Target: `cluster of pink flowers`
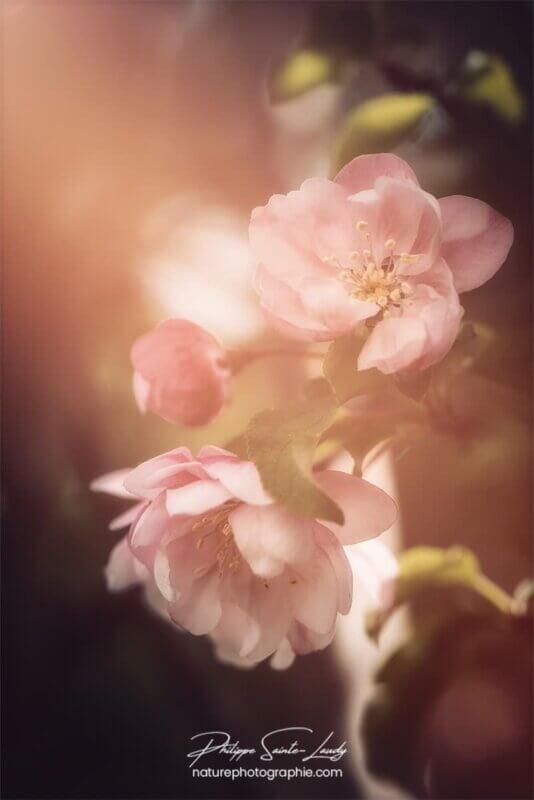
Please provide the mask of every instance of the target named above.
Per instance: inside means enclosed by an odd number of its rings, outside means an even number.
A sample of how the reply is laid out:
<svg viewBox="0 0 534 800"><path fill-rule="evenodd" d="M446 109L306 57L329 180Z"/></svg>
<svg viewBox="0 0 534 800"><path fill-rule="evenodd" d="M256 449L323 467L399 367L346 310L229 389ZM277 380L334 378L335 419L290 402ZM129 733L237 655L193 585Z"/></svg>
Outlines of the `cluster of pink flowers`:
<svg viewBox="0 0 534 800"><path fill-rule="evenodd" d="M272 656L274 667L287 666L296 655L324 648L334 636L337 614L348 614L352 599L352 572L343 547L374 538L393 524L397 506L387 494L364 480L332 469L313 473L316 484L344 511L343 525L294 514L266 492L255 464L218 447L206 446L195 459L187 448L179 448L127 470L104 476L94 482L93 488L137 501L110 525L113 529L129 526L128 533L113 550L106 572L109 587L115 591L140 582L152 607L183 629L212 638L220 659L247 666ZM249 241L259 261L255 283L263 307L276 326L303 340L331 341L365 324L369 334L359 357L357 369L375 367L385 373L424 369L441 359L455 342L463 312L458 294L483 284L505 260L514 235L510 222L480 200L457 196L437 200L421 188L410 166L393 154L357 157L333 181L313 178L286 196L273 196L267 205L252 212ZM149 410L179 425L202 425L214 419L230 396L231 357L212 335L187 320L167 320L135 342L132 351L135 399L141 411Z"/></svg>

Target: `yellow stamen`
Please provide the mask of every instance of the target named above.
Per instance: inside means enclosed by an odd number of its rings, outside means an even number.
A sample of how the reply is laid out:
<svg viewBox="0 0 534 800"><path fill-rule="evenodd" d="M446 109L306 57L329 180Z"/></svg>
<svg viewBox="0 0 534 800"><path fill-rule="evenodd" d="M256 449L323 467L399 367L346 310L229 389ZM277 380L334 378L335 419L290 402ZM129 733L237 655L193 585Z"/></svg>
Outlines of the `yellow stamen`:
<svg viewBox="0 0 534 800"><path fill-rule="evenodd" d="M231 525L227 518L240 502L236 500L231 500L209 513L193 524L192 532L203 531L197 543L197 549L201 549L208 538L213 536L217 539L214 547L218 548L215 554L215 559L218 566L219 577L222 577L227 569L233 572L238 570L242 561L240 553L236 546ZM196 568L193 574L198 575L209 570L210 565Z"/></svg>

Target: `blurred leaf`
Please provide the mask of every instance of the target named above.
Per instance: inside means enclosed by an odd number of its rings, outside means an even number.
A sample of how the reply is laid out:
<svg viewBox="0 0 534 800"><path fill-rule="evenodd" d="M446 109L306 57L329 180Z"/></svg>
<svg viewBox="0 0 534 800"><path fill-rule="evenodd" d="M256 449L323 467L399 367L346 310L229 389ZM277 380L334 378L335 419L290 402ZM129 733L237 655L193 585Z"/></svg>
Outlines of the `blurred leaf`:
<svg viewBox="0 0 534 800"><path fill-rule="evenodd" d="M467 58L464 70L464 76L465 84L462 89L463 94L468 98L476 102L489 106L498 114L511 124L518 124L525 116L525 101L515 82L512 72L504 60L496 55L492 55L479 51L473 51Z"/></svg>
<svg viewBox="0 0 534 800"><path fill-rule="evenodd" d="M494 426L498 421L507 418L528 421L530 403L527 396L510 389L507 385L485 377L486 371L493 376L487 365L494 360L494 354L501 344L501 337L490 326L478 323L464 325L452 349L444 359L428 371L430 379L424 398L436 427L458 432L469 432L479 435L484 427Z"/></svg>
<svg viewBox="0 0 534 800"><path fill-rule="evenodd" d="M529 370L524 367L530 362L531 332L530 323L518 320L514 325L499 326L498 332L489 325L477 322L472 324L477 341L469 348L474 359L473 366L478 373L511 389L530 395L531 389L531 376Z"/></svg>
<svg viewBox="0 0 534 800"><path fill-rule="evenodd" d="M329 439L332 438L352 456L354 460L353 474L361 475L364 460L370 451L380 443L384 443L384 449L389 444L396 431L396 424L390 417L380 416L374 419L367 419L363 413L361 417L348 417L335 424L327 434Z"/></svg>
<svg viewBox="0 0 534 800"><path fill-rule="evenodd" d="M300 96L310 90L333 79L335 72L335 62L331 57L322 52L309 49L302 49L291 54L279 67L273 76L271 94L274 102L279 102Z"/></svg>
<svg viewBox="0 0 534 800"><path fill-rule="evenodd" d="M246 436L244 433L233 438L224 444L224 449L226 449L233 453L241 459L244 460L248 460L248 453Z"/></svg>
<svg viewBox="0 0 534 800"><path fill-rule="evenodd" d="M359 355L365 340L359 335L352 334L336 340L330 345L323 363L323 373L330 384L339 402L343 403L354 397L377 392L389 386L390 382L385 375L375 368L364 370L358 370L357 363Z"/></svg>
<svg viewBox="0 0 534 800"><path fill-rule="evenodd" d="M322 392L319 397L296 404L287 408L261 412L252 419L245 433L248 456L257 466L265 489L275 498L281 501L294 513L339 522L343 521L342 511L312 480L312 465L315 451L322 433L334 422L339 409L332 394Z"/></svg>
<svg viewBox="0 0 534 800"><path fill-rule="evenodd" d="M337 455L342 448L342 444L334 438L328 438L320 441L314 453L313 464L314 469L323 468L328 464L333 457Z"/></svg>
<svg viewBox="0 0 534 800"><path fill-rule="evenodd" d="M465 583L471 585L479 571L478 558L469 550L462 547L454 547L447 549L421 546L406 550L399 556L399 573L400 597L409 596L412 587L418 583L428 581L439 583Z"/></svg>
<svg viewBox="0 0 534 800"><path fill-rule="evenodd" d="M400 605L413 600L423 591L430 587L438 585L453 585L467 587L480 595L488 602L503 612L510 612L512 608L512 599L502 590L481 573L479 563L474 553L466 548L457 546L446 549L435 547L420 546L406 550L399 556L399 574L396 580L394 596L389 607L369 615L367 622L367 630L370 638L377 639L385 623L391 615Z"/></svg>
<svg viewBox="0 0 534 800"><path fill-rule="evenodd" d="M519 708L530 702L531 684L531 619L501 614L489 604L480 601L479 596L468 588L444 584L428 586L419 597L421 614L415 617L413 629L408 638L382 665L375 678L380 688L364 710L362 731L368 769L373 773L401 785L416 797L430 796L426 782L429 759L438 754L434 749L435 711L437 705L450 689L465 687L469 696L469 688L487 680L494 680L504 693L513 699L512 707ZM463 793L458 786L452 795L449 788L441 792L434 787L433 797L475 797L527 796L520 793L509 794ZM512 757L503 783L511 785L517 764ZM476 762L476 772L484 774L484 765ZM449 763L449 770L461 769L462 764ZM499 758L499 771L503 770L504 762ZM528 719L529 710L525 710L523 722Z"/></svg>
<svg viewBox="0 0 534 800"><path fill-rule="evenodd" d="M418 93L389 93L368 100L355 108L345 119L338 133L334 145L333 164L335 173L357 155L393 150L401 140L415 129L425 115L433 106L435 101L430 95Z"/></svg>

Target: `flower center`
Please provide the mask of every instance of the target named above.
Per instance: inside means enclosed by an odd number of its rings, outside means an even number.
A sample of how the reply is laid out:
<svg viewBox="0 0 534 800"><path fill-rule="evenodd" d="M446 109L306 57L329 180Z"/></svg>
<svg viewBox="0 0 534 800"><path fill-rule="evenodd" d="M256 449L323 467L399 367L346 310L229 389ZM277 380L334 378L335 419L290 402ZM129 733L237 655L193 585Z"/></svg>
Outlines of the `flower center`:
<svg viewBox="0 0 534 800"><path fill-rule="evenodd" d="M360 220L356 226L358 231L364 234L369 246L361 251L353 251L350 256L351 267L346 267L333 255L323 257L323 261L339 268L338 278L346 285L352 297L362 301L374 303L379 306L383 318L390 317L392 308L399 308L404 302L409 302L409 298L413 292L411 285L398 274L399 265L417 261L421 254L395 253L396 242L392 239L388 239L384 244L384 249L387 253L379 265L375 262L372 250L371 236L367 231L368 226L366 222Z"/></svg>
<svg viewBox="0 0 534 800"><path fill-rule="evenodd" d="M236 500L230 500L218 508L213 510L193 524L192 529L195 533L199 532L199 537L196 548L201 549L207 540L216 537L212 540L215 551L215 557L219 576L223 577L228 571L237 572L241 565L242 557L235 543L232 527L228 520L228 516L240 503ZM195 574L207 571L205 567L198 567Z"/></svg>

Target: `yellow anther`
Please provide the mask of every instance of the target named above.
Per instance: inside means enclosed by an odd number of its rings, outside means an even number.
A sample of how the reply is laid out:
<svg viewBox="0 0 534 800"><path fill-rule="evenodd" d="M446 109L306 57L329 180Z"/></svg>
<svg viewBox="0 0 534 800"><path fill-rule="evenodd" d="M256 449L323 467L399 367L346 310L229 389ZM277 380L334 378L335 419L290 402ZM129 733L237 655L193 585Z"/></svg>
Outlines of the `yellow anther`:
<svg viewBox="0 0 534 800"><path fill-rule="evenodd" d="M348 269L341 271L338 276L340 280L347 281L353 281L354 279L355 274L354 270Z"/></svg>
<svg viewBox="0 0 534 800"><path fill-rule="evenodd" d="M385 243L385 245L386 249L393 250L395 247L396 243L394 239L390 238Z"/></svg>
<svg viewBox="0 0 534 800"><path fill-rule="evenodd" d="M368 223L362 220L361 220L357 222L356 227L359 232L366 230L368 227Z"/></svg>

